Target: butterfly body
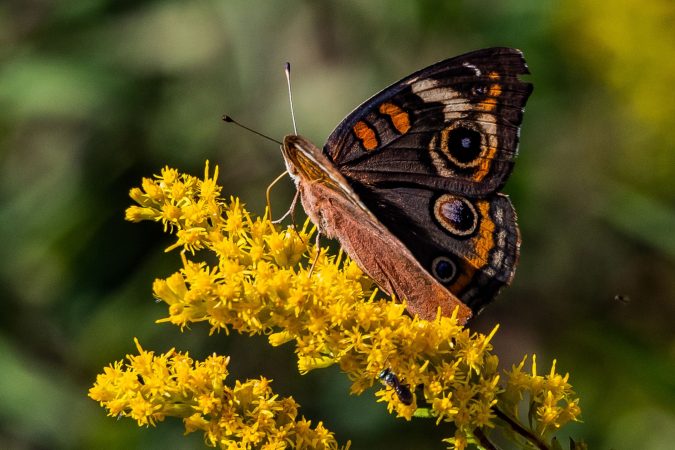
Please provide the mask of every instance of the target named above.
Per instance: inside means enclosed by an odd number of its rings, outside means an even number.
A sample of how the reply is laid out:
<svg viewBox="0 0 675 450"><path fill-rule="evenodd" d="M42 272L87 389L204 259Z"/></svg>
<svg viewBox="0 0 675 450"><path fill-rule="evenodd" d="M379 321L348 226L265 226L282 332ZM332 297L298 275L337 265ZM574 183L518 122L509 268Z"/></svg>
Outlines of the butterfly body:
<svg viewBox="0 0 675 450"><path fill-rule="evenodd" d="M439 310L447 316L457 307L459 321L464 323L494 297L502 286L510 282L515 271L520 242L515 213L508 197L498 192L511 172L516 153L523 109L532 86L518 79L519 75L528 73L522 54L515 49L495 48L481 50L443 61L413 74L379 93L352 112L333 132L322 150L301 136L292 135L285 137L282 150L287 167L297 186L304 209L323 234L337 238L347 253L386 292L406 300L409 311L426 319L433 319Z"/></svg>

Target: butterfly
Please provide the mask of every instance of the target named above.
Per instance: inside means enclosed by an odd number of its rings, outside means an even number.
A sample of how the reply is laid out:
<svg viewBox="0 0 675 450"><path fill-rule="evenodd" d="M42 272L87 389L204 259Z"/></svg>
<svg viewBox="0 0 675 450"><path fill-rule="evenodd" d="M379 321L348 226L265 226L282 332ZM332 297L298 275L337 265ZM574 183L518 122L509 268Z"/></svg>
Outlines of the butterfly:
<svg viewBox="0 0 675 450"><path fill-rule="evenodd" d="M510 48L487 48L444 60L412 74L380 92L355 109L337 126L321 150L301 135L289 135L284 138L282 152L288 171L295 183L304 209L321 234L337 239L350 257L386 292L406 301L409 312L431 321L439 312L449 316L456 308L458 322L464 323L493 299L501 288L512 281L519 255L520 237L514 209L508 197L500 192L512 170L517 150L524 107L533 85L518 79L529 72L521 51Z"/></svg>

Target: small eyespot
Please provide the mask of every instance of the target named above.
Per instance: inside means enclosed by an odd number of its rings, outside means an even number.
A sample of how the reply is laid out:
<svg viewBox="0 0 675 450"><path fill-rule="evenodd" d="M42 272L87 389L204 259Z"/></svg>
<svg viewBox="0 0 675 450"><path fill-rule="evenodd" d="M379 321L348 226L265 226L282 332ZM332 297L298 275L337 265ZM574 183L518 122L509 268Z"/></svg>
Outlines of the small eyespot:
<svg viewBox="0 0 675 450"><path fill-rule="evenodd" d="M439 256L432 261L432 273L436 279L443 283L450 282L455 276L457 271L455 263L449 258L444 256Z"/></svg>
<svg viewBox="0 0 675 450"><path fill-rule="evenodd" d="M470 201L463 197L448 194L444 194L435 201L433 207L433 213L436 220L442 227L455 236L464 237L473 234L477 227L478 221L478 215L474 206Z"/></svg>

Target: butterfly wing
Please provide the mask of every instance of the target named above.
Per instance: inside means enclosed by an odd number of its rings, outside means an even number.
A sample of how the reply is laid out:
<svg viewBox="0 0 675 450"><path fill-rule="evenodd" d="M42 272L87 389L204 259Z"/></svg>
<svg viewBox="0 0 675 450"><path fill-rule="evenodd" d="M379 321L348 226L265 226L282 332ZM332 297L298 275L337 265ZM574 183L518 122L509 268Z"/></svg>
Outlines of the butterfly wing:
<svg viewBox="0 0 675 450"><path fill-rule="evenodd" d="M383 189L356 183L354 188L361 201L369 207L383 225L406 246L424 269L477 314L488 303L496 296L501 287L510 283L514 275L519 253L520 239L515 212L507 196L499 193L491 194L484 198L473 198L424 187L406 187Z"/></svg>
<svg viewBox="0 0 675 450"><path fill-rule="evenodd" d="M506 47L481 50L443 61L413 74L371 98L347 117L330 136L323 150L369 210L410 250L422 267L476 312L492 299L503 285L509 283L514 275L520 242L515 213L508 197L497 193L510 175L516 155L523 108L533 87L517 78L529 72L520 51Z"/></svg>
<svg viewBox="0 0 675 450"><path fill-rule="evenodd" d="M484 196L501 188L510 174L517 151L519 132L524 106L532 89L532 85L517 78L529 72L521 51L509 48L490 48L476 51L440 62L411 75L379 93L352 112L330 135L323 150L345 177L370 185L388 185L405 183L475 196Z"/></svg>

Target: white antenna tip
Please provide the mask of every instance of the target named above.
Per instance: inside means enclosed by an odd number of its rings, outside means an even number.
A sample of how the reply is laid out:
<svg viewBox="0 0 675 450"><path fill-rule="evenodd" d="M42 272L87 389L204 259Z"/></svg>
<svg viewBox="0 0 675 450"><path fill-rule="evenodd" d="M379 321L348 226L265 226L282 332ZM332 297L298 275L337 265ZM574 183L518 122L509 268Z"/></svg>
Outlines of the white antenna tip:
<svg viewBox="0 0 675 450"><path fill-rule="evenodd" d="M293 124L294 134L297 135L297 129L293 105L291 89L290 72L290 63L286 61L285 66L285 72L287 80L288 90L289 101L290 105L292 121Z"/></svg>

